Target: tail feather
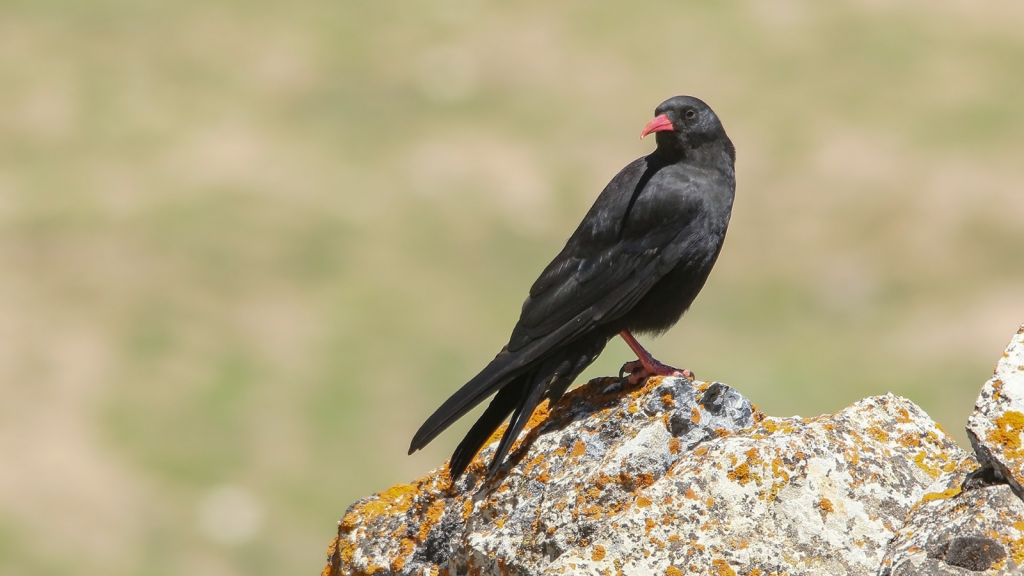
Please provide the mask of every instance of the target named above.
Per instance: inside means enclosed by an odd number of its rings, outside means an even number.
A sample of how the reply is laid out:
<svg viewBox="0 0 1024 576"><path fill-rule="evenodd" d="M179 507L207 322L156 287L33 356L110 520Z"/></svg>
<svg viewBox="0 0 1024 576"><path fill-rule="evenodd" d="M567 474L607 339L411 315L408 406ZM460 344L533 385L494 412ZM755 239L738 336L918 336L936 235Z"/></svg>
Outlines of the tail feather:
<svg viewBox="0 0 1024 576"><path fill-rule="evenodd" d="M424 423L413 437L409 450L410 454L424 447L457 420L482 402L489 396L551 355L558 352L566 341L578 336L586 329L587 324L583 322L570 322L555 331L512 352L503 349L483 370L458 390L435 411Z"/></svg>
<svg viewBox="0 0 1024 576"><path fill-rule="evenodd" d="M521 397L518 405L512 415L510 422L501 439L487 471L487 478L493 477L502 463L515 440L539 403L546 389L548 377L536 375L531 380L529 387Z"/></svg>
<svg viewBox="0 0 1024 576"><path fill-rule="evenodd" d="M573 379L578 372L572 372L575 367L573 361L561 359L570 351L563 349L555 356L546 361L538 368L515 379L500 390L457 448L449 465L449 474L453 480L457 479L505 418L512 414L508 427L504 432L487 471L487 477L493 476L539 403L550 392L549 388L554 385L564 390L572 381L563 382L569 372Z"/></svg>
<svg viewBox="0 0 1024 576"><path fill-rule="evenodd" d="M437 409L421 426L412 439L409 451L410 454L424 447L456 421L483 401L497 390L505 387L523 371L508 370L507 366L512 359L508 352L502 351L488 366L456 392Z"/></svg>
<svg viewBox="0 0 1024 576"><path fill-rule="evenodd" d="M564 347L549 357L518 386L521 398L488 468L487 476L492 477L499 469L512 445L543 398L547 397L552 403L556 402L582 371L588 367L606 346L608 338L599 334L587 338Z"/></svg>
<svg viewBox="0 0 1024 576"><path fill-rule="evenodd" d="M488 468L487 477L493 477L537 406L545 396L555 402L582 371L591 364L607 343L608 336L598 333L593 333L569 344L556 346L540 356L528 347L512 353L504 350L480 373L448 399L421 427L413 439L410 449L410 453L423 447L455 421L496 391L495 397L458 446L452 456L449 466L449 475L453 481L461 476L477 454L505 418L511 414L511 420L501 439ZM534 360L526 361L523 357L530 357Z"/></svg>
<svg viewBox="0 0 1024 576"><path fill-rule="evenodd" d="M461 476L475 456L505 419L515 410L525 386L512 382L497 393L486 410L471 428L454 452L449 463L449 475L454 480Z"/></svg>

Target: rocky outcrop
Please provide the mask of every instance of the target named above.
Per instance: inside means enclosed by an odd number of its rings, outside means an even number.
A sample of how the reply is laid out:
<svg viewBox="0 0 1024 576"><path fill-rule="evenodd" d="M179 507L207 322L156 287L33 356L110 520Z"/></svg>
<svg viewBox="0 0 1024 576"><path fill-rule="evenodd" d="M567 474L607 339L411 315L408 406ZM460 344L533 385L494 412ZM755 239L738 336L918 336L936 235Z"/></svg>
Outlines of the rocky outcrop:
<svg viewBox="0 0 1024 576"><path fill-rule="evenodd" d="M1015 418L1024 416L1024 369L1022 337L1018 334L980 399L971 424L981 465L910 401L891 395L866 398L835 414L809 418L767 418L735 390L721 383L691 382L681 378L651 378L642 387L625 387L619 379L598 379L576 389L551 408L538 408L499 476L489 483L481 477L501 430L457 484L449 485L444 467L409 485L399 485L355 503L341 520L324 575L399 574L519 574L666 575L699 574L759 576L774 574L884 575L1009 573L1024 563L1024 504L1014 491L1020 487L1021 439Z"/></svg>
<svg viewBox="0 0 1024 576"><path fill-rule="evenodd" d="M1024 497L1024 450L1021 433L1024 429L1024 325L1013 338L998 362L993 377L984 385L976 402L976 407L968 422L967 432L978 459L984 468L991 469L999 480L1005 480L1018 496Z"/></svg>
<svg viewBox="0 0 1024 576"><path fill-rule="evenodd" d="M1024 482L1024 451L1022 445L1024 426L1024 325L1012 339L998 363L993 377L983 386L968 422L967 431L977 458L970 468L940 478L921 502L915 506L883 559L880 576L1011 574L1024 573L1024 504L1021 487Z"/></svg>

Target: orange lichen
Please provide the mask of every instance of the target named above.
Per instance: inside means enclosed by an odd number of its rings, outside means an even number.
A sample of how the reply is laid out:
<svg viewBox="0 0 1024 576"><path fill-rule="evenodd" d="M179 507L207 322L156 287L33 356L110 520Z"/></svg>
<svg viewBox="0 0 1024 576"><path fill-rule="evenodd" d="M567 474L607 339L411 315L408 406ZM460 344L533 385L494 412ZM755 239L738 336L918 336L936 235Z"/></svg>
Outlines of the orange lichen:
<svg viewBox="0 0 1024 576"><path fill-rule="evenodd" d="M691 422L695 424L699 424L701 420L701 416L700 412L698 408L694 407L691 412Z"/></svg>
<svg viewBox="0 0 1024 576"><path fill-rule="evenodd" d="M722 559L716 559L712 561L712 567L715 573L719 576L736 576L736 572L732 569L728 562Z"/></svg>
<svg viewBox="0 0 1024 576"><path fill-rule="evenodd" d="M1021 448L1022 444L1021 433L1024 428L1024 414L1016 411L1007 411L995 420L996 427L987 433L987 440L1004 448L1010 457L1019 458L1023 456Z"/></svg>
<svg viewBox="0 0 1024 576"><path fill-rule="evenodd" d="M654 527L656 526L656 522L651 518L646 518L645 521L645 533L649 534Z"/></svg>
<svg viewBox="0 0 1024 576"><path fill-rule="evenodd" d="M1024 564L1024 539L1019 539L1011 542L1009 546L1010 549L1009 554L1018 565Z"/></svg>
<svg viewBox="0 0 1024 576"><path fill-rule="evenodd" d="M750 482L751 478L748 464L744 462L730 471L727 475L730 480L744 484Z"/></svg>
<svg viewBox="0 0 1024 576"><path fill-rule="evenodd" d="M774 477L781 478L785 481L789 481L789 475L784 468L784 463L781 457L777 457L772 460L772 470Z"/></svg>
<svg viewBox="0 0 1024 576"><path fill-rule="evenodd" d="M689 499L696 500L698 499L695 492L692 488L687 488L684 494L685 497Z"/></svg>
<svg viewBox="0 0 1024 576"><path fill-rule="evenodd" d="M917 466L926 472L933 478L937 478L941 473L938 467L932 466L926 463L927 453L922 451L915 455L914 460Z"/></svg>
<svg viewBox="0 0 1024 576"><path fill-rule="evenodd" d="M529 431L547 419L550 413L548 400L544 400L536 408L527 422L524 428L525 431Z"/></svg>
<svg viewBox="0 0 1024 576"><path fill-rule="evenodd" d="M652 501L645 496L639 496L636 501L636 506L643 508L648 507L652 505Z"/></svg>
<svg viewBox="0 0 1024 576"><path fill-rule="evenodd" d="M507 428L507 424L503 424L496 429L488 439L485 444L485 446L500 440Z"/></svg>
<svg viewBox="0 0 1024 576"><path fill-rule="evenodd" d="M339 524L339 527L342 532L350 532L356 528L361 520L358 513L358 509L345 515Z"/></svg>
<svg viewBox="0 0 1024 576"><path fill-rule="evenodd" d="M383 515L404 513L413 504L413 496L418 490L420 486L409 484L399 484L379 493L354 507L352 511L344 517L340 526L342 532L348 532L367 520Z"/></svg>
<svg viewBox="0 0 1024 576"><path fill-rule="evenodd" d="M600 561L604 559L606 555L606 551L604 547L600 545L595 545L591 555L592 561Z"/></svg>
<svg viewBox="0 0 1024 576"><path fill-rule="evenodd" d="M577 441L574 445L569 455L574 458L578 457L584 454L586 450L586 445L581 441Z"/></svg>
<svg viewBox="0 0 1024 576"><path fill-rule="evenodd" d="M641 489L646 488L654 484L654 476L650 473L643 473L633 477L632 483L635 489Z"/></svg>
<svg viewBox="0 0 1024 576"><path fill-rule="evenodd" d="M849 457L849 461L851 465L856 466L860 465L859 464L859 459L860 457L858 452L854 451Z"/></svg>
<svg viewBox="0 0 1024 576"><path fill-rule="evenodd" d="M879 442L888 442L889 438L888 433L879 426L875 425L868 429L868 434L872 437Z"/></svg>
<svg viewBox="0 0 1024 576"><path fill-rule="evenodd" d="M524 475L530 475L534 469L542 463L546 459L546 455L543 452L539 453L524 466L523 467L523 471Z"/></svg>
<svg viewBox="0 0 1024 576"><path fill-rule="evenodd" d="M911 423L912 421L909 413L906 408L900 406L897 410L897 414L896 418L898 422L905 423Z"/></svg>
<svg viewBox="0 0 1024 576"><path fill-rule="evenodd" d="M444 500L435 500L429 507L426 512L422 523L419 528L419 541L425 541L431 528L439 522L444 512L445 504Z"/></svg>
<svg viewBox="0 0 1024 576"><path fill-rule="evenodd" d="M391 568L393 572L400 572L405 565L407 556L411 556L415 548L415 542L408 538L402 538L400 542L400 548L397 556L391 561Z"/></svg>
<svg viewBox="0 0 1024 576"><path fill-rule="evenodd" d="M946 499L954 497L961 493L961 489L958 485L957 487L950 488L942 492L932 493L927 493L922 497L922 501L925 502L942 499Z"/></svg>
<svg viewBox="0 0 1024 576"><path fill-rule="evenodd" d="M897 440L897 442L906 447L910 448L917 447L921 446L921 442L919 434L912 432L908 432L901 435Z"/></svg>
<svg viewBox="0 0 1024 576"><path fill-rule="evenodd" d="M323 570L321 576L335 576L339 570L339 559L347 563L351 561L352 557L352 552L350 548L348 558L344 558L340 552L339 547L341 543L339 535L331 541L327 550L328 563Z"/></svg>
<svg viewBox="0 0 1024 576"><path fill-rule="evenodd" d="M669 449L672 454L676 454L680 452L682 448L681 442L678 438L674 437L669 440Z"/></svg>
<svg viewBox="0 0 1024 576"><path fill-rule="evenodd" d="M675 406L675 401L671 394L665 393L661 398L662 402L666 407L670 408Z"/></svg>
<svg viewBox="0 0 1024 576"><path fill-rule="evenodd" d="M824 514L826 514L834 512L834 508L832 502L828 499L823 497L819 500L818 505Z"/></svg>
<svg viewBox="0 0 1024 576"><path fill-rule="evenodd" d="M669 566L666 570L665 576L682 576L683 574L682 570L674 566Z"/></svg>
<svg viewBox="0 0 1024 576"><path fill-rule="evenodd" d="M762 576L763 572L758 568L753 568L748 574L747 576Z"/></svg>
<svg viewBox="0 0 1024 576"><path fill-rule="evenodd" d="M780 491L785 487L785 482L774 482L767 493L762 492L759 498L771 502L776 500Z"/></svg>
<svg viewBox="0 0 1024 576"><path fill-rule="evenodd" d="M778 432L787 433L791 433L795 431L795 429L792 423L786 420L766 419L761 422L761 426L765 429L768 434L774 434Z"/></svg>

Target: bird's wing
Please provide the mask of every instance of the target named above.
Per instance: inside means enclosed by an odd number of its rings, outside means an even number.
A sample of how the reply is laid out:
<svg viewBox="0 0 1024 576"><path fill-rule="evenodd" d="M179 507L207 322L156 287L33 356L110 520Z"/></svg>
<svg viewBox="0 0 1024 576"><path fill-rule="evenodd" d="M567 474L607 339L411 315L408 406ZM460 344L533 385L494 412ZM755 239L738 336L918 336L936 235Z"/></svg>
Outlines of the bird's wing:
<svg viewBox="0 0 1024 576"><path fill-rule="evenodd" d="M611 242L595 251L592 246L579 247L579 243L570 242L556 260L549 265L533 285L509 344L509 350L514 352L552 333L582 315L576 322L587 324L602 323L612 320L629 310L659 280L678 263L685 250L681 250L693 236L693 219L701 211L698 197L691 195L687 204L661 220L655 227L647 228L640 234Z"/></svg>
<svg viewBox="0 0 1024 576"><path fill-rule="evenodd" d="M631 197L614 197L606 190L559 254L535 282L507 347L478 374L457 391L429 417L413 438L410 453L424 446L455 421L507 383L520 376L557 346L563 345L599 324L619 317L630 309L666 274L677 264L685 251L680 249L694 237L694 220L701 207L700 195L688 189L673 195L674 209L658 211L656 206L641 205L636 198L643 190L644 178L640 178ZM694 186L691 181L677 183L684 188Z"/></svg>

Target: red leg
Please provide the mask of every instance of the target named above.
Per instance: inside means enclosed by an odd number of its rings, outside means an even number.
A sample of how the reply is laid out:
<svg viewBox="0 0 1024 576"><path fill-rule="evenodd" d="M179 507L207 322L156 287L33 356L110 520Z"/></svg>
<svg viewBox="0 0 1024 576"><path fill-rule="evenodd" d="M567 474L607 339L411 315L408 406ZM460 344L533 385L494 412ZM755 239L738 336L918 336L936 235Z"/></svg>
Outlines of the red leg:
<svg viewBox="0 0 1024 576"><path fill-rule="evenodd" d="M633 385L637 384L651 376L681 376L693 381L695 375L688 369L678 369L664 364L655 359L635 338L628 330L623 330L619 334L631 349L638 357L637 361L625 363L620 372L620 376L629 372L628 382Z"/></svg>

